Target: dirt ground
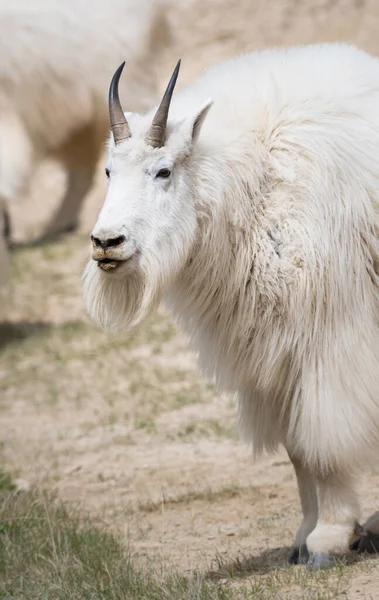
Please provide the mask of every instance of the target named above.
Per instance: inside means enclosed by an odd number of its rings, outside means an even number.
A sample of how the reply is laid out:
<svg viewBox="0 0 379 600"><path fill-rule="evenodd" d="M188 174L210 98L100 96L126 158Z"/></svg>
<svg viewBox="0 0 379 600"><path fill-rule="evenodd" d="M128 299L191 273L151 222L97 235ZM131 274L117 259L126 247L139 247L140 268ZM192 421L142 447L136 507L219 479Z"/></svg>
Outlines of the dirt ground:
<svg viewBox="0 0 379 600"><path fill-rule="evenodd" d="M36 236L54 208L65 187L65 176L55 163L47 161L40 165L28 193L11 207L15 238L21 245L13 252L11 281L0 293L0 394L1 412L0 455L3 465L18 477L18 487L25 488L37 484L55 490L62 499L82 506L95 519L123 535L135 556L148 563L158 556L163 569L174 567L186 573L195 569L221 579L238 574L239 585L260 581L284 568L272 598L312 598L304 579L287 574L286 557L301 515L293 471L285 452L253 462L247 447L241 442L235 425L235 399L221 395L197 373L195 357L188 352L185 340L162 311L130 334L110 335L97 330L86 317L79 279L88 254L88 235L104 196L105 180L101 164L95 187L87 199L79 232L49 244L34 247L22 244ZM379 54L379 4L362 0L335 0L266 2L258 1L194 0L176 8L170 17L176 28L171 54L182 56L186 83L203 67L232 54L266 45L338 39L356 41L363 47ZM352 564L328 581L319 598L379 599L379 572L377 560L371 559ZM379 469L364 476L361 484L362 514L364 519L378 508ZM194 12L196 16L195 45L191 46L188 27L182 26ZM162 87L166 62L162 58ZM299 573L302 566L290 570Z"/></svg>

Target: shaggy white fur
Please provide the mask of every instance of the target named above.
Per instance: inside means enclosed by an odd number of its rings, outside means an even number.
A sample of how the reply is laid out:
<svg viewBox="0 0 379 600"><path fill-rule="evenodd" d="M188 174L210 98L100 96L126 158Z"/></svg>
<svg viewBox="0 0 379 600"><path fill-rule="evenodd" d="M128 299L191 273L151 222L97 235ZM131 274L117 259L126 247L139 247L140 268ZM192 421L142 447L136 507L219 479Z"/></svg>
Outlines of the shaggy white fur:
<svg viewBox="0 0 379 600"><path fill-rule="evenodd" d="M155 110L143 116L126 113L133 136L116 147L111 139L108 166L110 173L109 192L92 235L101 240L125 235L129 259L114 271L104 272L91 260L84 275L84 290L89 313L101 326L118 328L133 325L154 308L161 297L190 338L203 371L216 378L221 388L238 392L241 429L257 454L284 444L295 465L305 518L296 538L296 548L306 542L310 552L346 552L359 512L353 477L366 464L376 463L379 446L379 313L378 279L379 175L379 61L354 47L338 43L252 53L218 65L172 99L166 145L158 149L150 148L144 140ZM164 181L156 175L164 167L172 173ZM209 95L215 104L201 105Z"/></svg>

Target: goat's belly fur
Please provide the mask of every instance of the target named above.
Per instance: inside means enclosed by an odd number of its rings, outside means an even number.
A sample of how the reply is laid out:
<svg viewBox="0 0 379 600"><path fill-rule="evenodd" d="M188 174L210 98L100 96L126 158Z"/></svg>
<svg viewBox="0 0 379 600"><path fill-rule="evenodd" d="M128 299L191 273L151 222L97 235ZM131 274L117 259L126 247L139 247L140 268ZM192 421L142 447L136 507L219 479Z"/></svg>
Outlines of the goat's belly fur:
<svg viewBox="0 0 379 600"><path fill-rule="evenodd" d="M376 464L379 447L379 386L377 298L376 283L365 277L366 288L354 294L354 286L345 288L343 292L346 300L354 310L336 312L319 316L316 305L314 312L310 311L309 297L300 295L298 286L289 290L288 311L282 315L270 315L265 322L260 313L256 323L249 314L251 337L237 336L238 323L232 329L212 327L209 323L193 327L196 317L183 318L183 295L177 294L180 306L170 299L169 304L174 313L192 340L192 346L198 354L201 370L215 379L221 389L237 393L240 427L246 441L251 444L255 455L259 455L263 450L273 451L282 443L293 456L298 456L316 472L324 473L336 469L349 472L362 467L362 463ZM336 305L343 301L335 297ZM246 335L246 322L242 327ZM333 294L339 294L335 286Z"/></svg>

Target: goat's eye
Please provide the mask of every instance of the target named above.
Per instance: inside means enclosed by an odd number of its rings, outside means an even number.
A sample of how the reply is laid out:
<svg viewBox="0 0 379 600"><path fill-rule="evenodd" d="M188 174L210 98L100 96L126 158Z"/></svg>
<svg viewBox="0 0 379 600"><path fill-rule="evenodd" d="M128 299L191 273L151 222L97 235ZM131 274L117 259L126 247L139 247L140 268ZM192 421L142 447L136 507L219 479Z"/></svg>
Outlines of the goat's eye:
<svg viewBox="0 0 379 600"><path fill-rule="evenodd" d="M167 168L163 168L159 170L156 176L158 178L166 179L170 177L171 173L171 170Z"/></svg>
<svg viewBox="0 0 379 600"><path fill-rule="evenodd" d="M107 178L109 179L110 177L110 170L107 168L105 168L105 173Z"/></svg>

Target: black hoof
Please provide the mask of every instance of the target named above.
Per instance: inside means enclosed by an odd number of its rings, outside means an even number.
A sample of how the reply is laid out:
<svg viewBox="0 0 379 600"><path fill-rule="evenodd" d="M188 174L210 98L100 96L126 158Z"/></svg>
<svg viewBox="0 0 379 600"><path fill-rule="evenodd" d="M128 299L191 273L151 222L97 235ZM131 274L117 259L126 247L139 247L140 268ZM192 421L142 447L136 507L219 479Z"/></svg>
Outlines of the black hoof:
<svg viewBox="0 0 379 600"><path fill-rule="evenodd" d="M3 210L4 225L4 229L3 232L4 238L8 247L10 246L11 230L11 222L9 212L5 207Z"/></svg>
<svg viewBox="0 0 379 600"><path fill-rule="evenodd" d="M327 569L331 568L335 565L335 561L333 555L326 553L318 552L316 553L311 553L307 565L307 569L315 571Z"/></svg>
<svg viewBox="0 0 379 600"><path fill-rule="evenodd" d="M359 549L359 544L361 540L359 538L352 543L350 544L349 549L352 551L358 551Z"/></svg>
<svg viewBox="0 0 379 600"><path fill-rule="evenodd" d="M293 547L289 555L288 559L288 563L297 565L298 564L307 564L309 557L309 553L306 544L304 544L299 547L297 546Z"/></svg>
<svg viewBox="0 0 379 600"><path fill-rule="evenodd" d="M367 531L365 536L360 538L359 540L352 545L352 549L356 550L360 553L366 552L372 554L379 553L379 535L371 532Z"/></svg>

